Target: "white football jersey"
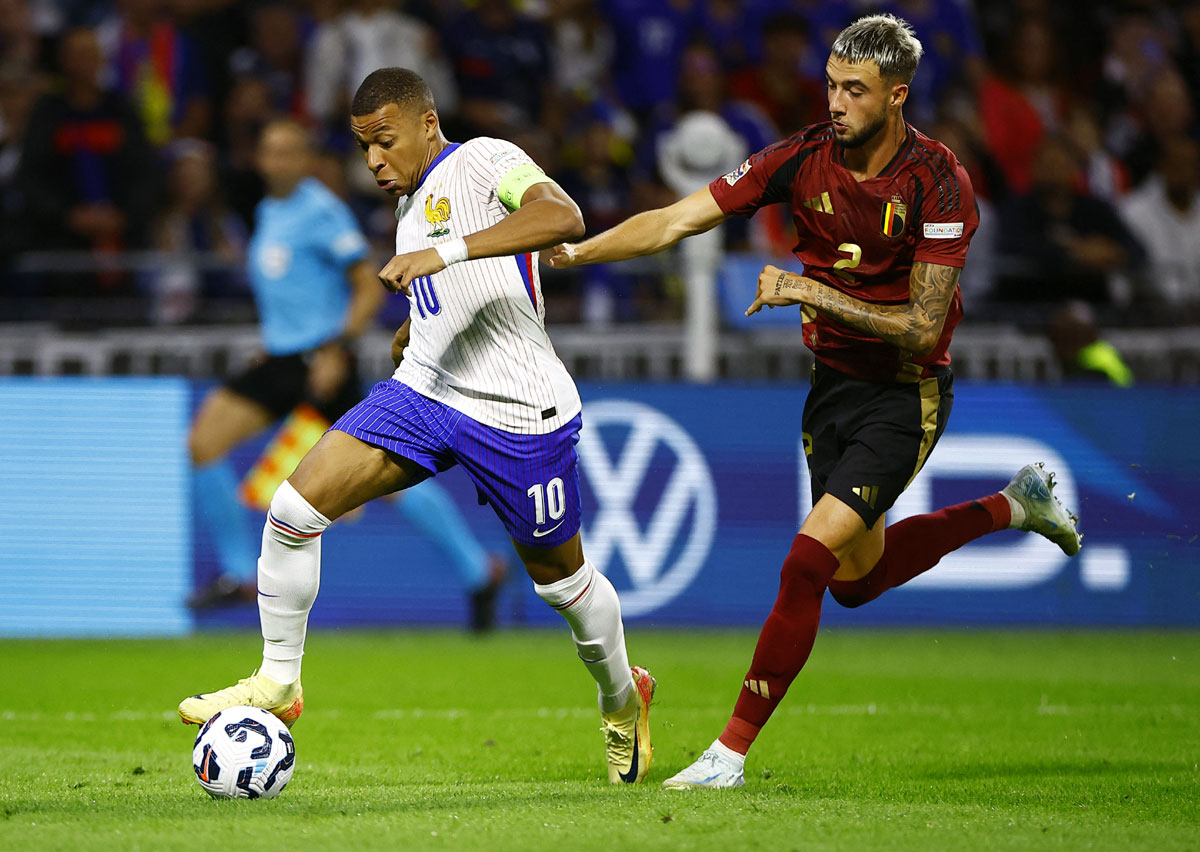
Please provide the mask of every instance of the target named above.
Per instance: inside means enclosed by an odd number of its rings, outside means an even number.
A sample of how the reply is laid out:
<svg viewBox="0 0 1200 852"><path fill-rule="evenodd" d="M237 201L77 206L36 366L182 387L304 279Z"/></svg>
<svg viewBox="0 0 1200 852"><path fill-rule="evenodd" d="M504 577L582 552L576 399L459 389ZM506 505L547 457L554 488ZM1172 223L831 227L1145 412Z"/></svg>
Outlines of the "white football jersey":
<svg viewBox="0 0 1200 852"><path fill-rule="evenodd" d="M465 261L413 282L410 291L411 339L394 377L420 393L445 404L488 426L519 434L545 434L560 428L578 414L582 406L575 384L555 352L544 326L544 311L537 252ZM397 208L396 254L426 249L486 229L510 214L496 194L501 180L512 168L533 163L526 153L510 142L491 138L478 138L443 149L411 196L402 197Z"/></svg>

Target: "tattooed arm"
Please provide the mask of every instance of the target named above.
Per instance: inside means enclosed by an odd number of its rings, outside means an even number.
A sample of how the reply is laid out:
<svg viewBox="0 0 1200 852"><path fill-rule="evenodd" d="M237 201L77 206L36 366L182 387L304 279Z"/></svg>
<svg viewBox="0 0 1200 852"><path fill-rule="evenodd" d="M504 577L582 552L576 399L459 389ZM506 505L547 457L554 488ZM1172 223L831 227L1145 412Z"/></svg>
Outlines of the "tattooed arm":
<svg viewBox="0 0 1200 852"><path fill-rule="evenodd" d="M763 308L803 303L847 326L870 334L918 356L928 354L937 345L961 271L959 268L924 262L915 262L910 275L910 299L905 305L877 305L865 302L814 280L770 266L765 267L759 277L757 297L745 313L748 317Z"/></svg>

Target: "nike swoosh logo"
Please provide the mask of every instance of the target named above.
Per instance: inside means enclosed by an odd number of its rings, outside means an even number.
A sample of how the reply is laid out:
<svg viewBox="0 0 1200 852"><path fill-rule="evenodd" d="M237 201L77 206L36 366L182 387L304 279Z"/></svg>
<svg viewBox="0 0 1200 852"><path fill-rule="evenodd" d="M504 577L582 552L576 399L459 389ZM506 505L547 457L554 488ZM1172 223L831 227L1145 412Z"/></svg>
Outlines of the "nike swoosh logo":
<svg viewBox="0 0 1200 852"><path fill-rule="evenodd" d="M274 595L262 592L259 590L256 592L261 596L277 598L280 595Z"/></svg>
<svg viewBox="0 0 1200 852"><path fill-rule="evenodd" d="M635 783L638 777L639 761L639 735L637 726L637 722L640 718L640 708L639 710L638 719L635 719L635 732L631 763L630 769L624 773L617 773L623 783Z"/></svg>
<svg viewBox="0 0 1200 852"><path fill-rule="evenodd" d="M565 518L553 527L545 530L537 529L533 530L532 535L536 538L541 538L551 533L560 527L565 522Z"/></svg>

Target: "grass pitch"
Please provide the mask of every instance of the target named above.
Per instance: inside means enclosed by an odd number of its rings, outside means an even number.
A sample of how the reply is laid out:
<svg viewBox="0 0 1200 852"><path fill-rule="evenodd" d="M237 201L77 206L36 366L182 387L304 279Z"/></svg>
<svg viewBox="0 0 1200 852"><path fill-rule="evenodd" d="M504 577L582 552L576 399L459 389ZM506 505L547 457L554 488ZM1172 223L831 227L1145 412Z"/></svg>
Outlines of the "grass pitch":
<svg viewBox="0 0 1200 852"><path fill-rule="evenodd" d="M0 641L0 849L437 849L441 850L790 849L866 850L1197 849L1200 841L1200 633L825 632L812 659L751 754L745 789L730 791L663 791L659 782L687 763L721 731L755 642L752 633L654 633L634 627L628 635L634 662L650 667L660 683L651 720L657 749L648 784L635 788L608 788L591 682L575 658L566 631L504 634L479 640L444 632L314 633L304 674L307 708L296 728L297 774L279 799L264 801L211 801L196 784L189 761L195 728L180 725L172 708L187 693L225 686L254 666L260 641L250 634L202 635L187 641Z"/></svg>

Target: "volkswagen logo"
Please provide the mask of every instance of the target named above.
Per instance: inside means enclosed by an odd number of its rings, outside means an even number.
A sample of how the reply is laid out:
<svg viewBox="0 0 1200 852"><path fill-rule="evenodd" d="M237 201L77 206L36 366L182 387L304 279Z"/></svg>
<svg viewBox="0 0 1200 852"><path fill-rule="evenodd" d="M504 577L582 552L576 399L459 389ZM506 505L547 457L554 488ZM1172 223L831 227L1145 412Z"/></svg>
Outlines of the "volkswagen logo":
<svg viewBox="0 0 1200 852"><path fill-rule="evenodd" d="M650 406L626 400L588 401L578 449L584 481L594 496L596 507L591 513L585 512L584 551L599 571L609 574L618 556L628 576L629 586L618 583L624 615L641 616L663 606L690 584L708 556L715 533L717 512L715 487L706 460L694 441L678 423Z"/></svg>

